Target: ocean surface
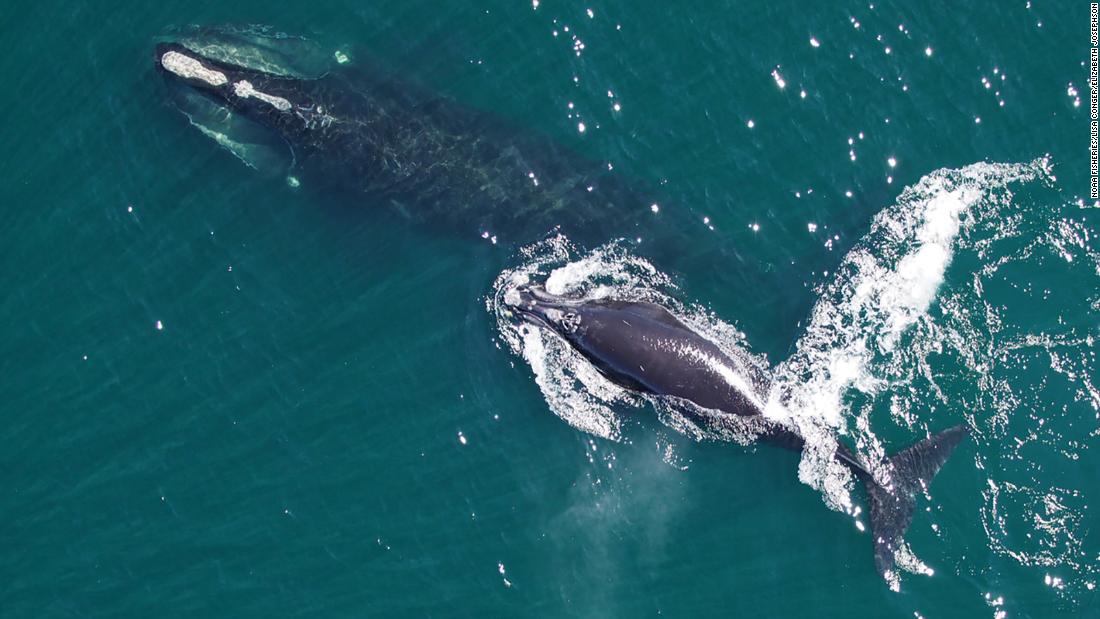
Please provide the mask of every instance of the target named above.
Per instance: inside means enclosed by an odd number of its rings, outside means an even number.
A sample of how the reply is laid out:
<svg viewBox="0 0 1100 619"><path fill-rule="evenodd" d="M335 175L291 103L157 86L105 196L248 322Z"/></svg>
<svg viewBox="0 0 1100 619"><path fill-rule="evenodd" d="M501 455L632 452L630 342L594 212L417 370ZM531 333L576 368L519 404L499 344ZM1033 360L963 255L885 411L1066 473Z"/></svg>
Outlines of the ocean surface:
<svg viewBox="0 0 1100 619"><path fill-rule="evenodd" d="M7 2L0 23L4 101L0 161L0 317L0 617L770 617L1025 618L1100 617L1100 221L1088 197L1088 4L1083 2L909 2L403 1L285 3L188 1L93 3ZM171 102L152 61L155 41L192 24L262 25L310 38L330 62L371 63L605 164L648 199L620 207L642 223L618 237L582 242L552 228L526 235L480 234L411 222L369 196L340 195L253 169L188 123ZM897 582L875 572L864 492L812 448L802 454L701 432L665 404L617 390L552 338L510 321L499 300L517 282L546 280L558 292L658 298L715 342L748 351L773 378L768 413L790 418L820 447L834 438L875 459L957 423L972 431L920 498ZM647 253L645 237L662 235L674 252Z"/></svg>

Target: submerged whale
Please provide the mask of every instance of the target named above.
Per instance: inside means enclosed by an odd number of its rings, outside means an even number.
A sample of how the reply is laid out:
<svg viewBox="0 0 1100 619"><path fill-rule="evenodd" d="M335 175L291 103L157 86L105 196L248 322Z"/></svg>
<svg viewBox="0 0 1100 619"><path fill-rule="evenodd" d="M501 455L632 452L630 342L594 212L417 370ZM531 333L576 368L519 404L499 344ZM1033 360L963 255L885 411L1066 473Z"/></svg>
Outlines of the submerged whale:
<svg viewBox="0 0 1100 619"><path fill-rule="evenodd" d="M169 41L155 45L155 65L171 86L216 106L217 113L240 118L281 138L292 152L295 170L311 182L369 196L370 201L388 203L409 218L446 223L479 235L542 235L555 226L583 241L604 242L609 236L638 236L637 223L650 212L651 202L630 189L604 165L585 159L553 140L509 127L508 123L370 67L334 66L317 76L275 74L269 65L237 58L239 65L198 45Z"/></svg>
<svg viewBox="0 0 1100 619"><path fill-rule="evenodd" d="M731 421L730 415L751 419L762 440L800 451L806 442L796 431L764 417L759 395L766 387L766 378L752 372L747 364L723 352L717 345L690 329L665 308L654 303L605 299L585 300L554 295L537 286L522 286L504 295L505 306L518 317L555 333L585 358L606 378L625 388L642 393L686 400L696 407L682 407L683 412L705 427L720 427ZM891 457L885 463L892 481L888 486L879 483L854 453L841 444L834 455L864 483L869 499L875 563L879 573L888 579L894 568L896 550L913 517L916 492L927 485L968 431L963 425L952 427L913 445Z"/></svg>

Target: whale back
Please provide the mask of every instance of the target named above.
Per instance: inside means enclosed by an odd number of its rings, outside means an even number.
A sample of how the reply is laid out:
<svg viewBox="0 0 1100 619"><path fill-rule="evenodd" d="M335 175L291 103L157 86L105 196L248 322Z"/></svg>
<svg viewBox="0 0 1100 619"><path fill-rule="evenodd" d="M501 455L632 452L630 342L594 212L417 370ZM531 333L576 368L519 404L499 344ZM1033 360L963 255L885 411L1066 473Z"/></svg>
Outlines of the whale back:
<svg viewBox="0 0 1100 619"><path fill-rule="evenodd" d="M621 301L597 301L583 304L575 310L579 319L577 330L566 338L607 377L623 387L657 395L681 398L701 408L743 416L760 415L761 409L757 377L741 362L722 351L717 345L688 327L665 308L652 303Z"/></svg>

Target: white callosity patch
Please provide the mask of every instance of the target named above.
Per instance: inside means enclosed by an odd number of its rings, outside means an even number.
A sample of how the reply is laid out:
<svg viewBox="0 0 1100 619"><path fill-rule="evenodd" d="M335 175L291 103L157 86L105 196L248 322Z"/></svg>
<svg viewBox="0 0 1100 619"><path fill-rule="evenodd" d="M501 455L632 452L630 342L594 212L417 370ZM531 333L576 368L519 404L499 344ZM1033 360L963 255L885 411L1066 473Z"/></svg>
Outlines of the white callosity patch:
<svg viewBox="0 0 1100 619"><path fill-rule="evenodd" d="M169 51L162 55L161 64L165 69L184 78L201 80L213 86L220 86L226 84L228 80L225 74L215 70L206 68L201 62L184 54L174 51Z"/></svg>
<svg viewBox="0 0 1100 619"><path fill-rule="evenodd" d="M270 75L303 79L315 79L330 70L332 62L331 48L304 37L274 30L267 26L239 25L229 26L191 26L173 29L172 37L174 41L199 57Z"/></svg>
<svg viewBox="0 0 1100 619"><path fill-rule="evenodd" d="M255 90L250 82L246 80L242 80L233 84L234 93L238 96L244 98L255 98L265 102L282 111L289 111L293 105L287 99L265 93Z"/></svg>

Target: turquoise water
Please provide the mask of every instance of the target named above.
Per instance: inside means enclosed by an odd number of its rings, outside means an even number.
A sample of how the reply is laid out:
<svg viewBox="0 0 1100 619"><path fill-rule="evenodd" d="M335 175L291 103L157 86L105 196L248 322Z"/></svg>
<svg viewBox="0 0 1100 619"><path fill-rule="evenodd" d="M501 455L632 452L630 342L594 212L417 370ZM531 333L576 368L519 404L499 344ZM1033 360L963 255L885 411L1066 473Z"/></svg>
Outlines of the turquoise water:
<svg viewBox="0 0 1100 619"><path fill-rule="evenodd" d="M0 601L3 616L592 616L1099 617L1100 547L1096 537L1100 423L1096 344L1100 323L1096 210L1087 206L1088 24L1086 3L830 3L555 3L312 3L289 8L271 3L27 3L5 9L3 71L8 88L3 153L3 396ZM259 23L310 36L326 49L374 57L440 92L568 144L654 194L653 234L674 216L699 222L674 256L651 257L629 243L576 246L558 236L490 240L408 223L366 197L356 201L255 173L197 131L170 105L152 62L152 43L169 28L192 24ZM807 427L838 431L862 453L892 452L937 429L966 422L974 432L935 479L907 536L915 562L934 574L903 573L896 593L874 571L870 539L828 473L798 454L700 436L669 412L595 385L577 387L575 360L499 319L498 288L521 274L551 276L562 289L642 290L662 296L713 338L746 346L774 371L783 408Z"/></svg>

